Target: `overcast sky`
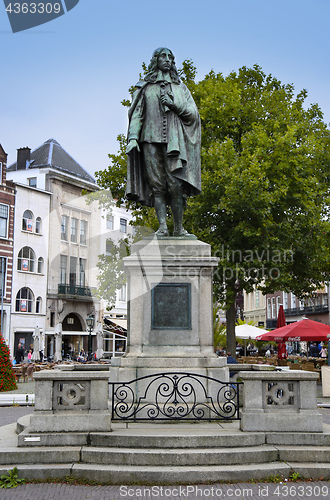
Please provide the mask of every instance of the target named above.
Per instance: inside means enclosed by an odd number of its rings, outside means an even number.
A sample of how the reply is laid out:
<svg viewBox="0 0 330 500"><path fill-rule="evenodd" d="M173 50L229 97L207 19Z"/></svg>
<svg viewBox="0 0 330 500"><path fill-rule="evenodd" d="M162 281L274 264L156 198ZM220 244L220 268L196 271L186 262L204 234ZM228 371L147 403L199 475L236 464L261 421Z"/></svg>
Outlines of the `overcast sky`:
<svg viewBox="0 0 330 500"><path fill-rule="evenodd" d="M317 102L323 111L325 122L330 123L329 82L330 77L329 47L330 0L169 0L164 1L152 0L80 0L77 6L59 18L36 28L13 34L2 0L0 0L0 40L1 60L0 99L0 142L8 155L9 165L16 160L16 149L27 146L34 149L50 138L56 139L68 153L90 173L106 168L109 163L108 154L117 152L117 134L126 133L127 121L127 109L120 104L121 100L129 97L128 88L137 81L142 61L149 63L153 50L160 46L167 46L173 51L178 67L185 58L192 59L198 71L197 79L201 79L212 69L225 75L244 66L260 65L266 74L271 73L284 83L292 83L296 90L308 89L308 103Z"/></svg>

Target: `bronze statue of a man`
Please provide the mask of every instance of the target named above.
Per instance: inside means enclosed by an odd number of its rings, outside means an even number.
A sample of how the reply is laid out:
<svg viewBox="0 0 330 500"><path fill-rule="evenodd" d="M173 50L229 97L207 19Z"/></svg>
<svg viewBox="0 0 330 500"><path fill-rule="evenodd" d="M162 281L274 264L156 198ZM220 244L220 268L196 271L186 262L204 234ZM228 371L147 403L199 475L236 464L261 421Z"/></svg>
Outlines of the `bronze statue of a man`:
<svg viewBox="0 0 330 500"><path fill-rule="evenodd" d="M174 236L184 236L188 234L183 227L183 212L187 197L199 194L201 190L200 147L201 135L199 114L195 103L188 89L180 80L175 64L173 53L168 48L159 48L154 51L145 79L137 83L129 113L128 143L126 152L128 156L127 187L126 192L128 198L139 202L144 205L155 207L159 225L157 236L169 236L166 219L166 207L168 203L171 207L174 221Z"/></svg>

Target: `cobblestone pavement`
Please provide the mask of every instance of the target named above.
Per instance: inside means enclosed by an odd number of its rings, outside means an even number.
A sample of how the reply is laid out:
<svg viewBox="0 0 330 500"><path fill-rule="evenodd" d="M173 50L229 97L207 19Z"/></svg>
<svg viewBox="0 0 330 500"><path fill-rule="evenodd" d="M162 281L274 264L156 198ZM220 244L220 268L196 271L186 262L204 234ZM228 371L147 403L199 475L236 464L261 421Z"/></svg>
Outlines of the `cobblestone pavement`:
<svg viewBox="0 0 330 500"><path fill-rule="evenodd" d="M296 499L305 500L330 499L330 481L317 481L313 482L275 483L267 483L251 484L247 483L179 486L88 486L61 484L32 484L22 485L10 490L0 490L0 500L17 500L17 498L28 500L118 500L122 499L143 500L210 500L231 499L229 500L262 499L271 500Z"/></svg>

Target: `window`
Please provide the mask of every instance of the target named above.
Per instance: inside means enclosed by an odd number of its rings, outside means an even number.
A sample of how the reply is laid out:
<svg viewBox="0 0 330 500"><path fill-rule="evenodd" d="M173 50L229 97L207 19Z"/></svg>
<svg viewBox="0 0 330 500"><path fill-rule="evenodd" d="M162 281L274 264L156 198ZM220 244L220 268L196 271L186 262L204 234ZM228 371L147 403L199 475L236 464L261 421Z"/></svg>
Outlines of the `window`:
<svg viewBox="0 0 330 500"><path fill-rule="evenodd" d="M35 232L39 234L41 234L41 218L39 217L36 218L36 223Z"/></svg>
<svg viewBox="0 0 330 500"><path fill-rule="evenodd" d="M67 282L67 263L68 257L65 255L60 255L60 284L66 284Z"/></svg>
<svg viewBox="0 0 330 500"><path fill-rule="evenodd" d="M281 299L280 296L277 296L276 299L276 308L277 316L278 316L280 304L281 303Z"/></svg>
<svg viewBox="0 0 330 500"><path fill-rule="evenodd" d="M29 178L28 180L30 188L31 187L36 188L37 186L37 177L32 177L34 178Z"/></svg>
<svg viewBox="0 0 330 500"><path fill-rule="evenodd" d="M4 238L8 238L7 237L8 219L9 209L8 205L6 205L0 204L0 237Z"/></svg>
<svg viewBox="0 0 330 500"><path fill-rule="evenodd" d="M83 220L81 220L80 223L80 244L86 245L87 241L87 221Z"/></svg>
<svg viewBox="0 0 330 500"><path fill-rule="evenodd" d="M68 241L68 216L62 215L61 220L61 240Z"/></svg>
<svg viewBox="0 0 330 500"><path fill-rule="evenodd" d="M106 255L109 256L113 254L113 249L114 251L115 246L112 240L111 239L107 239L106 242Z"/></svg>
<svg viewBox="0 0 330 500"><path fill-rule="evenodd" d="M38 260L38 264L37 271L39 274L43 273L43 267L44 261L42 257L39 257Z"/></svg>
<svg viewBox="0 0 330 500"><path fill-rule="evenodd" d="M272 297L271 300L271 312L272 318L276 318L276 310L275 297Z"/></svg>
<svg viewBox="0 0 330 500"><path fill-rule="evenodd" d="M126 285L127 284L123 285L121 289L119 291L118 296L118 300L121 301L126 301Z"/></svg>
<svg viewBox="0 0 330 500"><path fill-rule="evenodd" d="M32 232L33 228L33 214L30 210L26 210L23 214L22 226L22 230Z"/></svg>
<svg viewBox="0 0 330 500"><path fill-rule="evenodd" d="M3 170L2 169L2 165L3 165L1 161L0 164L0 182L2 185L2 174Z"/></svg>
<svg viewBox="0 0 330 500"><path fill-rule="evenodd" d="M291 295L291 308L296 308L296 297L292 292Z"/></svg>
<svg viewBox="0 0 330 500"><path fill-rule="evenodd" d="M70 274L69 278L70 282L69 281L70 286L75 286L77 281L76 279L77 267L77 258L75 257L70 257Z"/></svg>
<svg viewBox="0 0 330 500"><path fill-rule="evenodd" d="M259 292L257 289L255 292L255 308L257 308L258 310L259 306Z"/></svg>
<svg viewBox="0 0 330 500"><path fill-rule="evenodd" d="M55 312L51 312L50 315L50 327L55 327Z"/></svg>
<svg viewBox="0 0 330 500"><path fill-rule="evenodd" d="M36 313L39 314L41 313L42 298L39 296L38 298L37 296L36 303Z"/></svg>
<svg viewBox="0 0 330 500"><path fill-rule="evenodd" d="M128 220L120 218L120 231L124 233L128 232L127 231L127 221Z"/></svg>
<svg viewBox="0 0 330 500"><path fill-rule="evenodd" d="M77 234L78 224L78 220L74 218L71 218L71 242L77 243Z"/></svg>
<svg viewBox="0 0 330 500"><path fill-rule="evenodd" d="M114 229L114 217L112 215L108 215L107 217L106 224L107 229L112 230Z"/></svg>
<svg viewBox="0 0 330 500"><path fill-rule="evenodd" d="M85 285L85 279L86 263L86 259L79 258L79 286L84 287Z"/></svg>
<svg viewBox="0 0 330 500"><path fill-rule="evenodd" d="M283 306L284 310L287 309L288 309L288 296L287 292L284 292L283 295Z"/></svg>
<svg viewBox="0 0 330 500"><path fill-rule="evenodd" d="M1 256L0 263L0 297L4 296L5 298L6 292L6 258L2 257Z"/></svg>
<svg viewBox="0 0 330 500"><path fill-rule="evenodd" d="M34 272L34 268L35 256L34 251L29 247L23 247L20 251L18 255L18 259L17 268L20 271Z"/></svg>
<svg viewBox="0 0 330 500"><path fill-rule="evenodd" d="M270 298L267 298L267 318L271 318L271 302Z"/></svg>
<svg viewBox="0 0 330 500"><path fill-rule="evenodd" d="M33 299L33 295L31 290L29 288L25 287L21 289L20 289L16 297L16 309L15 307L16 312L32 312Z"/></svg>

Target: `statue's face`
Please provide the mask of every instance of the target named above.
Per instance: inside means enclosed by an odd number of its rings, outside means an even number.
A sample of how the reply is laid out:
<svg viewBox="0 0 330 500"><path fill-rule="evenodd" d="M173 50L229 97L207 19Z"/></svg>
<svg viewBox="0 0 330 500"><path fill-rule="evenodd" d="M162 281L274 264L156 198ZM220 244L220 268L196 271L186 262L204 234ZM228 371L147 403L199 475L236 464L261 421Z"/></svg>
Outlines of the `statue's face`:
<svg viewBox="0 0 330 500"><path fill-rule="evenodd" d="M158 57L157 64L158 62L158 67L161 71L165 72L169 72L171 68L173 60L173 57L171 53L168 49L163 49L165 50L162 50Z"/></svg>

